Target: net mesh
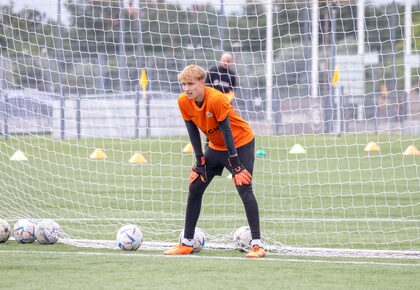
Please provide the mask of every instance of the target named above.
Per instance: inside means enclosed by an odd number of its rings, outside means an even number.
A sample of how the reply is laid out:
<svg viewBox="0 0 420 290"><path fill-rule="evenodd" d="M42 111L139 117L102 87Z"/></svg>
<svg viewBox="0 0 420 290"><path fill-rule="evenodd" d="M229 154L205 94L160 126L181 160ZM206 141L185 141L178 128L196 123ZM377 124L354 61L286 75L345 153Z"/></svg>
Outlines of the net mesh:
<svg viewBox="0 0 420 290"><path fill-rule="evenodd" d="M320 2L315 6L315 1L275 1L270 10L268 1L240 3L193 3L169 1L89 1L85 0L33 1L23 6L0 0L0 108L2 140L0 144L0 218L13 222L22 217L55 219L66 233L65 243L98 247L116 247L113 241L119 226L130 223L138 223L143 233L146 247L163 247L176 242L183 227L188 191L188 174L195 157L182 149L190 142L176 102L181 89L176 75L188 64L197 64L206 69L217 63L223 51L232 53L238 82L232 105L251 125L256 135L257 152L254 176L254 189L260 208L262 234L268 248L277 253L340 255L420 257L420 175L418 149L420 145L420 105L417 52L419 45L420 9L418 3L410 5L412 24L407 24L407 3L380 5L372 1L363 5L362 23L364 40L362 50L358 42L362 35L358 28L357 1ZM206 191L198 226L206 231L208 247L233 248L232 231L247 224L242 203L226 171L215 179ZM313 50L312 16L316 8L318 12L318 46ZM271 33L267 28L267 11L272 11ZM271 67L272 87L267 80L267 67ZM315 92L311 82L314 72L318 80ZM272 55L267 56L267 46L272 44Z"/></svg>

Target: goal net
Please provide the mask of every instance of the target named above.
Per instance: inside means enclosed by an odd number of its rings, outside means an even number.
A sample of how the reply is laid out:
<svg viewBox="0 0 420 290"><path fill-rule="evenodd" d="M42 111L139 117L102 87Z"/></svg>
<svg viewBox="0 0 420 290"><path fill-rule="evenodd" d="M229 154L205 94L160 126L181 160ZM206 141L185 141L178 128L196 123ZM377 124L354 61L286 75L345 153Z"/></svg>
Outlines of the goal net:
<svg viewBox="0 0 420 290"><path fill-rule="evenodd" d="M188 193L188 175L195 158L188 148L189 138L177 106L177 97L182 92L176 75L188 64L197 64L206 69L217 64L223 52L232 53L238 82L232 104L236 111L251 124L256 136L256 158L252 184L259 204L263 240L272 252L309 255L420 257L420 102L419 85L420 7L417 1L399 1L386 4L381 1L242 1L179 2L175 1L99 0L5 1L0 1L0 216L12 224L19 218L52 219L61 225L66 235L62 242L85 246L112 246L116 233L121 226L131 223L139 225L143 233L145 247L163 247L175 244L183 227ZM205 193L198 226L206 231L208 247L233 248L233 231L247 224L243 206L226 169L222 176L215 178Z"/></svg>

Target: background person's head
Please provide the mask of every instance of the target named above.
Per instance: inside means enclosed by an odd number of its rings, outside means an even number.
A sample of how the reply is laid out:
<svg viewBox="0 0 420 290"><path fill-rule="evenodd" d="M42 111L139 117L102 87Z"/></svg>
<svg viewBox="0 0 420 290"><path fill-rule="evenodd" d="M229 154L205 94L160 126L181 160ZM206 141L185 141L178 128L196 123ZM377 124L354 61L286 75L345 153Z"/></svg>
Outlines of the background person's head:
<svg viewBox="0 0 420 290"><path fill-rule="evenodd" d="M233 56L229 53L224 53L221 57L220 62L221 66L225 68L227 68L232 64L233 60Z"/></svg>

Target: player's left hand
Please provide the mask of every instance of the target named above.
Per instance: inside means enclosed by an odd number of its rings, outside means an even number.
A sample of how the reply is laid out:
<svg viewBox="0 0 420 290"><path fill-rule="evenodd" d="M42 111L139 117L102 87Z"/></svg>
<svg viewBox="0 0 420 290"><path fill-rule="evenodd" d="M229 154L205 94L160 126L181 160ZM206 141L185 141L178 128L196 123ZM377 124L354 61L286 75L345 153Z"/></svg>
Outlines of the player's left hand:
<svg viewBox="0 0 420 290"><path fill-rule="evenodd" d="M196 179L200 178L200 180L204 183L208 182L207 181L207 174L205 160L204 156L201 156L199 161L194 165L190 173L189 180L190 184L193 183Z"/></svg>
<svg viewBox="0 0 420 290"><path fill-rule="evenodd" d="M252 184L252 176L249 172L240 161L238 155L229 157L229 163L232 169L232 180L237 186L248 185Z"/></svg>

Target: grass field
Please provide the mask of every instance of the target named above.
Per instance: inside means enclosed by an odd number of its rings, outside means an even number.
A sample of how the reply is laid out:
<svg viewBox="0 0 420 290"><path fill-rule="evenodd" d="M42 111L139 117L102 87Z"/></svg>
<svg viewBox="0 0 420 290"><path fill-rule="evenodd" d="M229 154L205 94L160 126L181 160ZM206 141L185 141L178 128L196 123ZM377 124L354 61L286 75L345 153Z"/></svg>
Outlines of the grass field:
<svg viewBox="0 0 420 290"><path fill-rule="evenodd" d="M167 257L156 251L139 251L135 253L124 253L119 251L76 248L58 244L50 246L36 244L28 245L19 245L12 240L4 244L0 244L0 257L1 289L129 289L418 289L420 285L418 275L420 268L420 260L376 259L350 259L306 258L272 255L260 260L251 260L243 258L243 254L236 251L226 251L207 250L190 257Z"/></svg>
<svg viewBox="0 0 420 290"><path fill-rule="evenodd" d="M264 157L257 157L254 172L254 188L260 205L262 233L268 245L284 244L288 246L380 250L420 250L420 157L401 155L406 147L412 144L419 146L420 139L398 135L345 135L339 138L334 136L303 136L257 137L257 149L264 149L268 155ZM129 222L136 222L142 229L145 241L176 242L183 223L188 186L187 176L194 156L180 153L188 140L180 137L136 140L130 139L94 139L59 141L51 140L49 136L20 136L0 143L0 218L7 219L12 224L19 217L51 218L59 222L67 234L73 237L113 240L118 227ZM399 289L420 288L417 279L420 260L328 258L307 258L272 254L264 261L250 261L243 259L243 253L229 250L206 250L191 258L165 258L159 252L142 250L136 253L123 253L119 251L77 248L60 244L52 246L22 245L10 241L0 245L0 259L8 262L0 264L1 288L19 288L35 281L59 280L56 288L149 288L249 289L253 288L376 289ZM225 172L223 177L215 179L205 195L199 226L207 232L209 242L231 244L231 231L246 223L241 202ZM102 148L108 156L107 161L94 161L87 158L95 148ZM146 165L132 165L127 162L134 152L141 152L148 161ZM381 153L365 153L363 148L370 141L376 141L381 147ZM13 162L8 159L18 149L28 156L27 162ZM292 155L287 152L296 143L302 144L308 153L300 155ZM30 288L45 288L40 284Z"/></svg>

